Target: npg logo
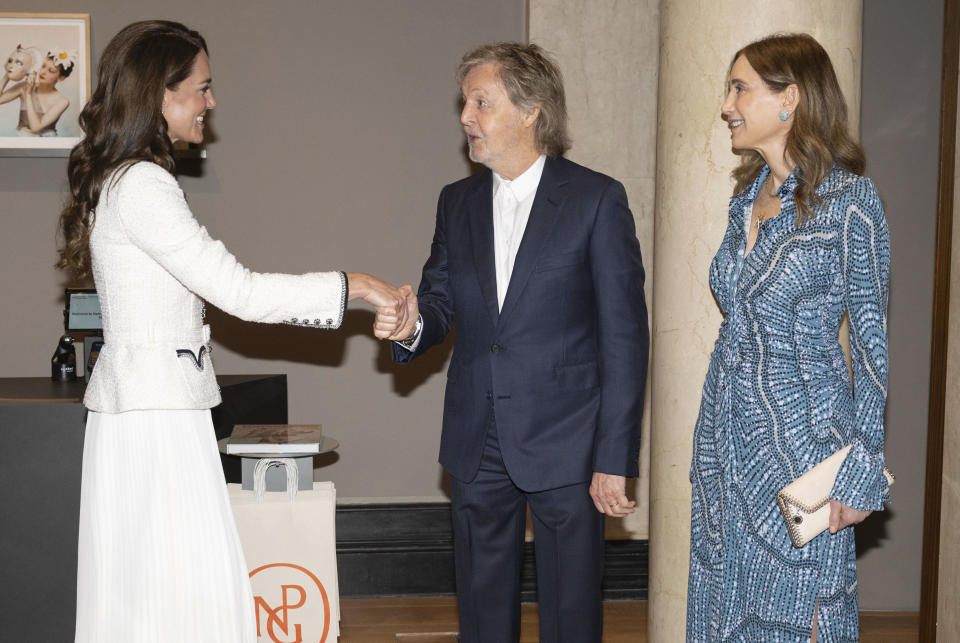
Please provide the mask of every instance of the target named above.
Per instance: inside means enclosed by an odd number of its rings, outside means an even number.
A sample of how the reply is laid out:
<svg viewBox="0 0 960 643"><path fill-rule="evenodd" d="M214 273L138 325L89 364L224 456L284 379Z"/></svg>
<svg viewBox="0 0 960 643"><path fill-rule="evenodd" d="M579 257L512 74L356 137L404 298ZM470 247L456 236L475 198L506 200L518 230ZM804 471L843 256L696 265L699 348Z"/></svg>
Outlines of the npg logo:
<svg viewBox="0 0 960 643"><path fill-rule="evenodd" d="M256 613L257 635L275 643L325 643L330 628L331 614L329 599L321 581L308 569L294 564L284 563L274 563L261 566L249 572L253 588Z"/></svg>

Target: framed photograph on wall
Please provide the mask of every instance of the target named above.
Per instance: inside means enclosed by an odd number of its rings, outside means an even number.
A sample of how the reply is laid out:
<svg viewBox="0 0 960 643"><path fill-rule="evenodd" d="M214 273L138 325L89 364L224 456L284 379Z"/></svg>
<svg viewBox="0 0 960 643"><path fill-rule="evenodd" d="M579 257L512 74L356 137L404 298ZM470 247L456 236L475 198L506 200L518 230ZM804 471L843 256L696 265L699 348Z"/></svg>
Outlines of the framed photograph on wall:
<svg viewBox="0 0 960 643"><path fill-rule="evenodd" d="M0 59L3 63L0 73L0 149L3 155L62 156L78 143L82 135L78 121L80 112L90 95L91 78L89 40L89 14L7 13L0 13Z"/></svg>

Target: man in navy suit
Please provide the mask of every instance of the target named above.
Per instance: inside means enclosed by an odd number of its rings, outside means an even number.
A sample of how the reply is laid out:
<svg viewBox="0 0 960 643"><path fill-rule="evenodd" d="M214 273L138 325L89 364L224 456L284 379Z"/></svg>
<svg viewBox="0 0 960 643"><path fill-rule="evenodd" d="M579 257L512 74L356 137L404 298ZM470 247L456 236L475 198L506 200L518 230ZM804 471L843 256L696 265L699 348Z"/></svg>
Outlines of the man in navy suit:
<svg viewBox="0 0 960 643"><path fill-rule="evenodd" d="M439 461L450 474L461 641L465 643L505 643L520 640L519 578L528 503L534 524L540 630L542 642L598 643L601 639L604 514L619 517L634 511L625 491L625 478L637 476L641 420L649 341L641 254L624 188L619 182L560 157L567 146L565 98L559 70L537 45L500 44L482 47L465 55L458 70L463 102L461 118L472 159L489 169L445 187L440 194L433 242L417 296L408 298L409 323L392 346L393 359L404 364L443 340L455 322L458 334L447 377Z"/></svg>

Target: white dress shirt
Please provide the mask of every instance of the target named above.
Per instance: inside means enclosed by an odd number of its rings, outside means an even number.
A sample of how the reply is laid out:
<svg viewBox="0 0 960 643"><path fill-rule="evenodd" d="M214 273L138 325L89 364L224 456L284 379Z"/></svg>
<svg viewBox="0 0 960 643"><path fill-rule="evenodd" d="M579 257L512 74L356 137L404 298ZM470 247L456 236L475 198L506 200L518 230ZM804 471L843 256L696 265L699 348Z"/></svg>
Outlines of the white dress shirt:
<svg viewBox="0 0 960 643"><path fill-rule="evenodd" d="M530 167L512 181L504 179L493 171L493 205L494 255L497 285L498 309L502 309L517 254L526 226L545 163L545 155L540 155ZM415 351L419 344L422 326L422 315L418 320L414 333L406 342L396 341L397 344L411 351Z"/></svg>
<svg viewBox="0 0 960 643"><path fill-rule="evenodd" d="M511 181L504 179L494 171L493 176L493 213L494 247L498 303L499 308L502 309L518 250L527 224L534 199L542 174L545 162L545 156L541 155L528 169Z"/></svg>

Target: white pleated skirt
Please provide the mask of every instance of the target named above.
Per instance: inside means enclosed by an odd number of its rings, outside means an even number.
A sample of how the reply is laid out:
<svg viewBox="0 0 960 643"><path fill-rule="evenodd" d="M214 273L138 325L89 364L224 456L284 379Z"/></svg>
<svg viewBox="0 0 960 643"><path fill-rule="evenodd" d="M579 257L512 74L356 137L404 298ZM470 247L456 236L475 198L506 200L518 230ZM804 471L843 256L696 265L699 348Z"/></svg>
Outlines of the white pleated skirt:
<svg viewBox="0 0 960 643"><path fill-rule="evenodd" d="M152 410L111 414L88 412L83 457L78 556L76 643L256 643L252 594L247 569L227 493L209 410Z"/></svg>

